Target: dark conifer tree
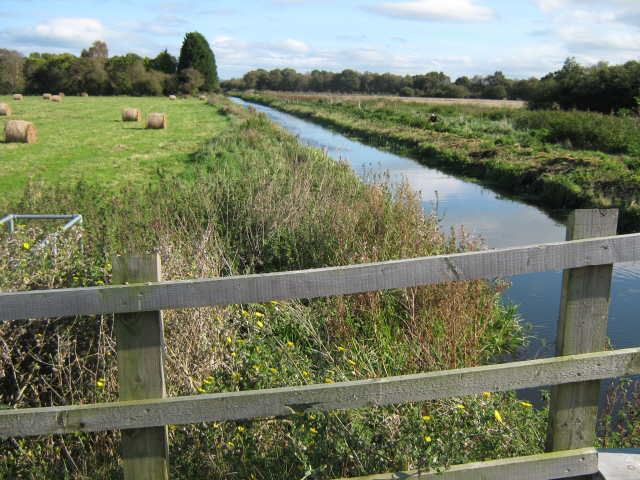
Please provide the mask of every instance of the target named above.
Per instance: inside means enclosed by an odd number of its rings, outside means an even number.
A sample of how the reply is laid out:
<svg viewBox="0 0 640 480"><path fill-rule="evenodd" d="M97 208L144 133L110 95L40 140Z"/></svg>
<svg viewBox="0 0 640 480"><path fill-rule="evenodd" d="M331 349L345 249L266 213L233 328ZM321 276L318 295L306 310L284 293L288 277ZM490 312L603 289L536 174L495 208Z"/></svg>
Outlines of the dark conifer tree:
<svg viewBox="0 0 640 480"><path fill-rule="evenodd" d="M217 89L218 79L214 55L207 41L203 35L197 32L188 32L185 36L181 49L178 64L178 72L188 68L193 68L199 71L204 77L204 81L203 90L210 91Z"/></svg>

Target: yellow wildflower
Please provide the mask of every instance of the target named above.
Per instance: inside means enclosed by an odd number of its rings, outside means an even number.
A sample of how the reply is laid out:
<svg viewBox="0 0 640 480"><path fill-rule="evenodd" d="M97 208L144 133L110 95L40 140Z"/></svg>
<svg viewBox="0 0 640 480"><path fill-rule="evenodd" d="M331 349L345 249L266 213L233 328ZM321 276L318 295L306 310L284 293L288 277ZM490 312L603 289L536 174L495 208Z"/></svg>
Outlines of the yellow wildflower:
<svg viewBox="0 0 640 480"><path fill-rule="evenodd" d="M264 326L264 324L260 321L258 321L257 324L260 328L263 328Z"/></svg>
<svg viewBox="0 0 640 480"><path fill-rule="evenodd" d="M222 321L220 317L218 315L217 319L220 323Z"/></svg>
<svg viewBox="0 0 640 480"><path fill-rule="evenodd" d="M248 313L250 312L248 312L244 310L243 309L242 314L243 314L247 316L251 315Z"/></svg>
<svg viewBox="0 0 640 480"><path fill-rule="evenodd" d="M303 376L308 376L308 372L304 371L302 372Z"/></svg>
<svg viewBox="0 0 640 480"><path fill-rule="evenodd" d="M336 348L339 348L337 349L343 352L347 351L346 350L346 349L340 346Z"/></svg>
<svg viewBox="0 0 640 480"><path fill-rule="evenodd" d="M236 354L235 352L231 352L231 354L230 354L233 358L234 356L235 358Z"/></svg>
<svg viewBox="0 0 640 480"><path fill-rule="evenodd" d="M205 379L206 380L203 380L204 383L208 385L211 385L212 382L209 381Z"/></svg>
<svg viewBox="0 0 640 480"><path fill-rule="evenodd" d="M495 419L499 422L501 422L503 421L501 416L499 412L496 410L494 411L494 415Z"/></svg>
<svg viewBox="0 0 640 480"><path fill-rule="evenodd" d="M107 264L106 268L107 267L108 268L112 268L112 265L111 264Z"/></svg>
<svg viewBox="0 0 640 480"><path fill-rule="evenodd" d="M99 381L96 383L98 387L103 387L104 385L104 383Z"/></svg>
<svg viewBox="0 0 640 480"><path fill-rule="evenodd" d="M315 445L315 442L314 441L310 441L308 445L310 446L310 447Z"/></svg>
<svg viewBox="0 0 640 480"><path fill-rule="evenodd" d="M240 380L242 378L240 373L235 373L232 375L232 379L235 380Z"/></svg>
<svg viewBox="0 0 640 480"><path fill-rule="evenodd" d="M328 378L326 378L325 381L327 383L333 383L333 380L332 380Z"/></svg>
<svg viewBox="0 0 640 480"><path fill-rule="evenodd" d="M258 365L254 365L253 368L257 370L259 370L260 367Z"/></svg>
<svg viewBox="0 0 640 480"><path fill-rule="evenodd" d="M99 280L99 281L96 282L100 285L104 284L104 282Z"/></svg>
<svg viewBox="0 0 640 480"><path fill-rule="evenodd" d="M488 398L489 398L491 394L488 392L484 392L483 395Z"/></svg>
<svg viewBox="0 0 640 480"><path fill-rule="evenodd" d="M423 418L422 416L423 420L428 421L431 419L430 416L423 416Z"/></svg>
<svg viewBox="0 0 640 480"><path fill-rule="evenodd" d="M178 429L179 427L175 425L169 425L169 428L172 430Z"/></svg>
<svg viewBox="0 0 640 480"><path fill-rule="evenodd" d="M231 343L232 341L230 337L227 337L227 343Z"/></svg>
<svg viewBox="0 0 640 480"><path fill-rule="evenodd" d="M211 376L208 377L208 378L213 381L215 381L215 377Z"/></svg>
<svg viewBox="0 0 640 480"><path fill-rule="evenodd" d="M319 432L313 428L310 428L310 432L314 434L316 434Z"/></svg>
<svg viewBox="0 0 640 480"><path fill-rule="evenodd" d="M355 366L356 364L354 361L350 360L347 361L350 363L350 364Z"/></svg>
<svg viewBox="0 0 640 480"><path fill-rule="evenodd" d="M532 407L532 404L525 402L519 402L525 407Z"/></svg>
<svg viewBox="0 0 640 480"><path fill-rule="evenodd" d="M423 438L425 439L424 440L429 443L433 440L428 436L427 436Z"/></svg>
<svg viewBox="0 0 640 480"><path fill-rule="evenodd" d="M242 432L246 429L244 427L240 426L237 427L238 431Z"/></svg>
<svg viewBox="0 0 640 480"><path fill-rule="evenodd" d="M234 447L235 447L234 443L230 442L229 443L229 447L233 448Z"/></svg>
<svg viewBox="0 0 640 480"><path fill-rule="evenodd" d="M278 373L278 370L274 368L270 368L270 371L273 373Z"/></svg>
<svg viewBox="0 0 640 480"><path fill-rule="evenodd" d="M261 317L264 315L260 312L255 312L255 315L260 318Z"/></svg>
<svg viewBox="0 0 640 480"><path fill-rule="evenodd" d="M205 390L201 388L199 388L198 391L202 393L206 393L206 390Z"/></svg>
<svg viewBox="0 0 640 480"><path fill-rule="evenodd" d="M28 250L30 247L29 243L25 243L24 242L23 247Z"/></svg>
<svg viewBox="0 0 640 480"><path fill-rule="evenodd" d="M276 301L270 301L270 303L274 304L278 304L277 303Z"/></svg>
<svg viewBox="0 0 640 480"><path fill-rule="evenodd" d="M240 339L237 341L243 344L246 344L246 341L242 339Z"/></svg>
<svg viewBox="0 0 640 480"><path fill-rule="evenodd" d="M294 347L294 343L290 341L289 340L286 344L291 347Z"/></svg>
<svg viewBox="0 0 640 480"><path fill-rule="evenodd" d="M459 404L458 403L457 408L462 409L466 408L461 404Z"/></svg>

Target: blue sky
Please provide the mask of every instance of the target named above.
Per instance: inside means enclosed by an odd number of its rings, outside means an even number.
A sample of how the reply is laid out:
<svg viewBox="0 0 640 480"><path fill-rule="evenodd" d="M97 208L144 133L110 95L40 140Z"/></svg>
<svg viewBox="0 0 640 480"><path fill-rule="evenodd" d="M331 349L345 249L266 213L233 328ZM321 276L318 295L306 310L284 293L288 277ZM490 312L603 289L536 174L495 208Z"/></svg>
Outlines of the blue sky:
<svg viewBox="0 0 640 480"><path fill-rule="evenodd" d="M435 70L443 71L454 79L461 75L492 74L499 69L510 78L540 77L561 67L566 57L574 56L584 65L606 60L614 64L640 59L640 0L399 0L377 1L355 0L212 0L201 2L176 2L101 0L0 0L0 47L19 51L27 55L31 52L72 53L78 55L96 39L106 41L111 56L130 52L153 57L166 48L177 57L185 32L198 31L207 38L215 55L220 79L238 77L252 69L293 68L300 72L323 69L337 72L347 68L364 71L415 75Z"/></svg>

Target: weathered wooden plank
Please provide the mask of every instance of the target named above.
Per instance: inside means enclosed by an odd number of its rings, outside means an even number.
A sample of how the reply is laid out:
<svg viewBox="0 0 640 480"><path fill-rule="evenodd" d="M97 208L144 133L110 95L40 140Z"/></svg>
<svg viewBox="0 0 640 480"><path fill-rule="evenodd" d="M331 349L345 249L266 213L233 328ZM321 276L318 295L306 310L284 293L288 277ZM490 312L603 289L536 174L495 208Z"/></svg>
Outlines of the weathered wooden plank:
<svg viewBox="0 0 640 480"><path fill-rule="evenodd" d="M563 278L556 352L556 356L581 354L603 351L605 346L613 264L569 269L564 271ZM601 381L593 381L553 386L552 390L547 435L545 446L546 452L569 450L593 446L595 435ZM577 210L571 213L568 219L567 240L578 240L605 235L616 235L618 210Z"/></svg>
<svg viewBox="0 0 640 480"><path fill-rule="evenodd" d="M95 431L230 420L248 419L290 414L294 412L313 412L422 401L523 388L640 374L640 348L537 360L429 373L367 380L271 389L100 404L0 411L0 436L23 436L57 434L79 431Z"/></svg>
<svg viewBox="0 0 640 480"><path fill-rule="evenodd" d="M593 474L598 471L598 452L593 448L586 448L577 450L573 450L482 462L477 462L453 466L443 472L433 471L424 472L416 471L392 473L350 478L349 480L381 480L416 479L437 477L447 480L512 480L516 479L529 480L550 480L562 477L572 477Z"/></svg>
<svg viewBox="0 0 640 480"><path fill-rule="evenodd" d="M165 348L161 310L143 312L116 314L114 319L116 339L119 398L124 401L165 398ZM169 462L168 435L166 425L153 427L126 429L122 430L123 468L125 480L145 479L150 480L168 480ZM112 257L113 273L113 284L119 284L142 282L159 282L161 278L161 267L159 254L147 254L145 255L118 255Z"/></svg>
<svg viewBox="0 0 640 480"><path fill-rule="evenodd" d="M147 285L143 284L51 290L28 292L0 293L0 320L54 317L187 308L240 303L255 303L269 301L319 297L481 278L485 278L640 260L640 234L626 235L570 242L561 242L523 247L427 257L395 261L293 272L168 282Z"/></svg>

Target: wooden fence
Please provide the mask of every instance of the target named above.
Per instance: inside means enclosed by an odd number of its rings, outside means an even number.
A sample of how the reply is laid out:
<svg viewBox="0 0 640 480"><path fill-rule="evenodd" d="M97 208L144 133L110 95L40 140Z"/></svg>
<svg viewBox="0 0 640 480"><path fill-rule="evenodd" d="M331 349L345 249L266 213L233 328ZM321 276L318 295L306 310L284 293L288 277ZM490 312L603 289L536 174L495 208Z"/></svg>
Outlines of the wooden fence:
<svg viewBox="0 0 640 480"><path fill-rule="evenodd" d="M541 480L587 476L597 472L597 453L594 446L600 379L640 374L640 348L604 352L608 308L613 263L640 260L640 234L616 236L617 210L576 210L568 219L567 242L294 272L180 281L160 282L160 265L157 255L132 255L113 258L114 277L112 286L9 293L0 293L0 321L115 313L120 402L0 411L0 437L60 434L122 429L125 479L168 479L167 425L257 418L301 412L320 412L351 408L428 400L549 385L553 385L546 448L546 454L455 466L443 474L447 479L516 478ZM358 381L169 398L165 394L162 310L309 298L553 270L564 269L556 358ZM365 477L371 479L420 478L437 474L433 472L405 472Z"/></svg>

